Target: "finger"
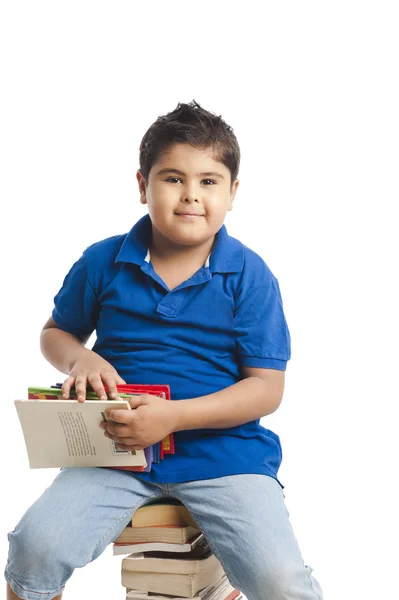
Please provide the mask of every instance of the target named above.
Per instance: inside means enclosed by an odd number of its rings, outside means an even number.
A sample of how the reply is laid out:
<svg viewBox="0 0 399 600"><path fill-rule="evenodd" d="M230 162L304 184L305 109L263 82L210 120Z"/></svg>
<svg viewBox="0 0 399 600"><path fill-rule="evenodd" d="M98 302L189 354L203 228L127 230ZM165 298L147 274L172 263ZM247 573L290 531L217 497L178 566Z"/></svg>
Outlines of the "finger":
<svg viewBox="0 0 399 600"><path fill-rule="evenodd" d="M115 445L117 448L121 448L123 450L130 450L128 451L137 450L144 450L145 446L141 445L143 444L138 444L137 441L132 438L128 439L130 440L126 440L126 439L121 441L113 440Z"/></svg>
<svg viewBox="0 0 399 600"><path fill-rule="evenodd" d="M91 373L88 377L88 381L100 400L107 400L107 395L104 388L103 382L99 374L97 373Z"/></svg>
<svg viewBox="0 0 399 600"><path fill-rule="evenodd" d="M100 423L100 427L114 437L118 437L125 438L132 435L132 431L130 427L128 427L124 424L120 424L120 423L109 420L104 422Z"/></svg>
<svg viewBox="0 0 399 600"><path fill-rule="evenodd" d="M106 382L108 389L110 399L111 398L117 399L118 395L118 391L116 386L119 385L126 385L126 383L124 379L122 379L116 372L116 374L110 377L108 377Z"/></svg>
<svg viewBox="0 0 399 600"><path fill-rule="evenodd" d="M127 437L123 437L112 435L105 431L104 436L112 440L115 444L128 445L132 445L137 444L137 440L131 437L131 436Z"/></svg>
<svg viewBox="0 0 399 600"><path fill-rule="evenodd" d="M108 420L123 424L131 424L135 417L130 410L122 409L106 409L105 413ZM106 428L108 429L108 425Z"/></svg>
<svg viewBox="0 0 399 600"><path fill-rule="evenodd" d="M145 403L142 396L141 395L137 395L135 396L130 396L129 399L130 408L135 409L139 406Z"/></svg>
<svg viewBox="0 0 399 600"><path fill-rule="evenodd" d="M118 396L117 385L117 381L115 376L111 374L104 374L102 377L108 391L108 397L111 398L116 399Z"/></svg>
<svg viewBox="0 0 399 600"><path fill-rule="evenodd" d="M62 394L64 399L69 399L70 397L70 390L75 381L75 377L71 375L69 375L69 376L64 382L61 389L62 389Z"/></svg>
<svg viewBox="0 0 399 600"><path fill-rule="evenodd" d="M75 388L77 400L80 402L84 402L86 398L87 377L84 375L78 375L75 380Z"/></svg>
<svg viewBox="0 0 399 600"><path fill-rule="evenodd" d="M141 445L134 445L120 444L116 444L116 447L120 449L131 451L145 450L144 449L145 447Z"/></svg>

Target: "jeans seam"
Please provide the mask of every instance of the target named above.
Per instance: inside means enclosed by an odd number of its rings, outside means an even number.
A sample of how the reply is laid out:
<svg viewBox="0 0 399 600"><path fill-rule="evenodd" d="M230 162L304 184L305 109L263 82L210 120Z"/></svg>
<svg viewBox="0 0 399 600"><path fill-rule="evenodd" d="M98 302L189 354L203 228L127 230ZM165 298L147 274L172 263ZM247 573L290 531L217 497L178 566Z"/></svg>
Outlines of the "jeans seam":
<svg viewBox="0 0 399 600"><path fill-rule="evenodd" d="M29 594L29 593L41 595L47 595L55 593L57 595L65 589L65 584L56 590L52 592L44 592L31 590L21 585L5 568L5 574L11 579L23 590Z"/></svg>
<svg viewBox="0 0 399 600"><path fill-rule="evenodd" d="M201 531L204 535L206 539L211 550L221 564L224 571L234 588L234 583L232 583L235 579L226 569L223 564L221 556L218 549L214 546L213 541L211 544L207 535L206 528L204 528L202 523L202 519L199 519L191 509L188 510L192 515L194 520L198 525ZM174 493L174 496L180 500L184 504L183 502L177 493Z"/></svg>
<svg viewBox="0 0 399 600"><path fill-rule="evenodd" d="M311 578L312 569L308 566L307 565L309 579L310 581L311 588L314 593L317 597L318 600L323 600L322 598L316 590L314 589L312 577Z"/></svg>
<svg viewBox="0 0 399 600"><path fill-rule="evenodd" d="M144 499L142 502L140 499L139 503L130 508L126 509L118 521L114 522L106 531L100 539L99 539L89 555L88 559L86 560L85 565L87 565L92 559L92 557L96 549L112 530L114 528L130 513L133 514L144 504L145 504L147 499ZM162 494L157 494L153 497L162 497Z"/></svg>

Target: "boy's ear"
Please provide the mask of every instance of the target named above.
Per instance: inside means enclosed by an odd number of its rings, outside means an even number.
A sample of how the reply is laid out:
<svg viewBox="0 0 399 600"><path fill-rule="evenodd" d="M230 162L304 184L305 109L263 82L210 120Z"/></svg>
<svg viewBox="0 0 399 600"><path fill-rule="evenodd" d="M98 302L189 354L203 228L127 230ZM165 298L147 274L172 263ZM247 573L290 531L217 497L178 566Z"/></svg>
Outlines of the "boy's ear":
<svg viewBox="0 0 399 600"><path fill-rule="evenodd" d="M138 181L140 196L140 201L143 205L147 203L146 196L146 183L144 178L140 170L138 170L136 174L136 177Z"/></svg>
<svg viewBox="0 0 399 600"><path fill-rule="evenodd" d="M239 184L239 180L237 179L236 178L231 188L230 197L230 201L228 211L231 211L233 208L233 203Z"/></svg>

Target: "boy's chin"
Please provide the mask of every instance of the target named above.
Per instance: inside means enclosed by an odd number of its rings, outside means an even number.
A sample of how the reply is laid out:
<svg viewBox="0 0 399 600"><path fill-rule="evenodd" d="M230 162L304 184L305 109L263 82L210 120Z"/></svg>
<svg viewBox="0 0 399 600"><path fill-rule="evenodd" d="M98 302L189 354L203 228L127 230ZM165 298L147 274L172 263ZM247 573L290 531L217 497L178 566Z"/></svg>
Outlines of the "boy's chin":
<svg viewBox="0 0 399 600"><path fill-rule="evenodd" d="M194 232L175 232L166 236L170 243L177 245L188 247L193 246L199 246L205 244L214 238L214 233L210 232L206 234L199 235Z"/></svg>

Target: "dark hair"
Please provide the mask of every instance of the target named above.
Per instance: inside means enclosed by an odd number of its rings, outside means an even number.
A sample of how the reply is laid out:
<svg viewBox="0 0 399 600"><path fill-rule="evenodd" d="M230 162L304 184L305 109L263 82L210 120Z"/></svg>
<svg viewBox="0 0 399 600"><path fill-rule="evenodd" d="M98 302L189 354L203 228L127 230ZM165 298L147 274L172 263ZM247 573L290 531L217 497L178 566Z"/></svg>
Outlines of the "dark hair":
<svg viewBox="0 0 399 600"><path fill-rule="evenodd" d="M225 165L231 172L231 186L238 175L240 159L240 149L235 135L232 128L224 122L221 117L202 108L194 99L190 104L179 103L175 109L171 112L159 117L149 128L142 139L139 150L140 172L148 183L149 172L164 151L174 143L186 143L200 149L212 148L216 156L216 160Z"/></svg>

